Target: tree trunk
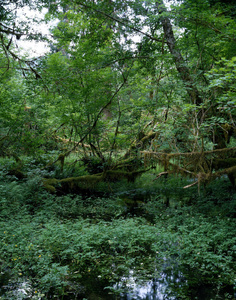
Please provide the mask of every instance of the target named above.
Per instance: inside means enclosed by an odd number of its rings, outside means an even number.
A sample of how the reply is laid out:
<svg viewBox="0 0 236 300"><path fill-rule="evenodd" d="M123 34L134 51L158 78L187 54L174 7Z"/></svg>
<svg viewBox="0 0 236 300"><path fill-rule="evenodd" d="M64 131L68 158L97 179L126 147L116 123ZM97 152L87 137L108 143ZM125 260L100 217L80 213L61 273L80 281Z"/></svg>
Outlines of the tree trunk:
<svg viewBox="0 0 236 300"><path fill-rule="evenodd" d="M198 105L202 103L202 100L196 87L195 87L188 68L179 50L177 49L176 44L176 39L175 39L171 23L169 18L167 17L162 17L161 20L162 25L167 45L168 45L169 50L173 57L177 70L187 89L187 91L192 103ZM158 11L160 15L167 12L166 8L163 2L163 0L159 0L157 1L156 2L156 6Z"/></svg>

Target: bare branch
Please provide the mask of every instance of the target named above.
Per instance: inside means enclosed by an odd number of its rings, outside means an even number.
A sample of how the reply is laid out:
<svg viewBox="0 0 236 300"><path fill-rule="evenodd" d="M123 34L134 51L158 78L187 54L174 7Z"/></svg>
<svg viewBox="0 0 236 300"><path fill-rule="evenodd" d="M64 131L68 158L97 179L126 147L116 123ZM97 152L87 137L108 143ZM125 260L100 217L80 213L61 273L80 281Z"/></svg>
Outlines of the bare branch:
<svg viewBox="0 0 236 300"><path fill-rule="evenodd" d="M154 180L153 178L153 181L157 180L159 178L164 175L166 175L170 172L161 172L161 174L160 172Z"/></svg>
<svg viewBox="0 0 236 300"><path fill-rule="evenodd" d="M199 183L199 181L197 181L189 185L183 187L183 189L186 189L195 185Z"/></svg>

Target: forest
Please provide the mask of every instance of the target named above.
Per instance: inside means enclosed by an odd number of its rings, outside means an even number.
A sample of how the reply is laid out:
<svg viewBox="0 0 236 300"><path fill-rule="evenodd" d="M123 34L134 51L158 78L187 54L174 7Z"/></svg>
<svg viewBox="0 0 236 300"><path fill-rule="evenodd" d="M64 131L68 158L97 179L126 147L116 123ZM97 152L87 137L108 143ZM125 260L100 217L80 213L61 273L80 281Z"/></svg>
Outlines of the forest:
<svg viewBox="0 0 236 300"><path fill-rule="evenodd" d="M54 0L1 0L0 5L0 263L0 299L163 300L193 300L235 299L236 295L236 38L236 4L234 0ZM26 49L30 43L36 48L43 44L46 50L39 54Z"/></svg>

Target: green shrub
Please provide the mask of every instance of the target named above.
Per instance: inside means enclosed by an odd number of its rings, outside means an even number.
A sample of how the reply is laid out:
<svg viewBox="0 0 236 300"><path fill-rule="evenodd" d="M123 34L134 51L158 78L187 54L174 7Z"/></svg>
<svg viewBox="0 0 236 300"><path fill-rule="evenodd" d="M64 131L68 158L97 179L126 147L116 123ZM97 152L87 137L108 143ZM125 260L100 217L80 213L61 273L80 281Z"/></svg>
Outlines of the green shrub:
<svg viewBox="0 0 236 300"><path fill-rule="evenodd" d="M236 232L233 211L235 207L235 194L225 185L224 194L219 192L220 181L210 186L199 196L195 193L193 202L189 190L181 195L191 201L182 201L180 190L182 182L172 179L172 185L163 180L152 186L149 179L141 185L129 184L123 186L123 194L127 199L120 199L116 196L104 197L85 197L81 195L66 195L62 196L52 195L43 190L40 173L34 172L31 177L22 181L2 176L0 180L0 203L1 207L0 224L0 264L2 277L11 277L11 284L19 284L25 281L29 284L29 298L36 299L37 295L44 294L46 299L52 296L61 297L68 295L69 300L72 294L80 293L84 295L95 286L114 289L114 284L130 276L131 270L134 277L141 282L154 277L159 277L162 272L170 272L169 281L170 294L176 293L180 299L191 299L190 292L203 284L209 284L219 290L225 286L234 284L235 272L235 256ZM180 285L177 281L173 281L175 268L185 280ZM164 202L165 192L176 204L167 208ZM134 205L141 210L135 210L136 216L128 212ZM9 288L4 297L8 300L13 292ZM122 186L118 183L118 194L122 195ZM128 289L123 280L122 290Z"/></svg>

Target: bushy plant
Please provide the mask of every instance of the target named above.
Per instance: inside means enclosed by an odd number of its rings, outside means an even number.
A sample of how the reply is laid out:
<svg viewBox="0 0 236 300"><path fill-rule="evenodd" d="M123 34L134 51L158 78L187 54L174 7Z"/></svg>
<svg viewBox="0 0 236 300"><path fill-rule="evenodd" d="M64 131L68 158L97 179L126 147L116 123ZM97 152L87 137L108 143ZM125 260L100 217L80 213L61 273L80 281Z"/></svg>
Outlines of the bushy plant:
<svg viewBox="0 0 236 300"><path fill-rule="evenodd" d="M0 263L2 276L11 277L11 285L18 286L26 281L29 287L27 296L36 299L37 295L44 294L46 299L53 296L71 299L74 295L79 294L85 297L95 286L99 288L108 287L112 292L116 282L122 282L119 288L124 291L128 289L127 281L132 271L133 278L140 282L159 277L163 272L167 272L169 295L177 295L181 299L191 299L191 291L204 284L213 285L218 292L225 286L234 284L235 268L235 228L233 216L235 193L225 184L223 193L218 192L224 180L208 187L200 196L196 193L193 202L189 191L182 193L182 197L191 199L186 202L181 197L181 186L183 182L173 179L168 183L165 179L150 185L150 179L138 186L131 182L123 186L123 198L121 191L121 186L117 184L119 193L109 197L91 197L80 195L52 195L43 190L41 183L41 174L34 169L31 177L22 181L1 177L0 188L0 203L1 207L0 226L1 245L0 250ZM174 204L166 207L164 199L167 195ZM176 269L180 273L184 281L178 282L179 275L173 275ZM5 288L5 296L9 298L13 291ZM135 210L135 214L130 213L134 205L140 209Z"/></svg>

